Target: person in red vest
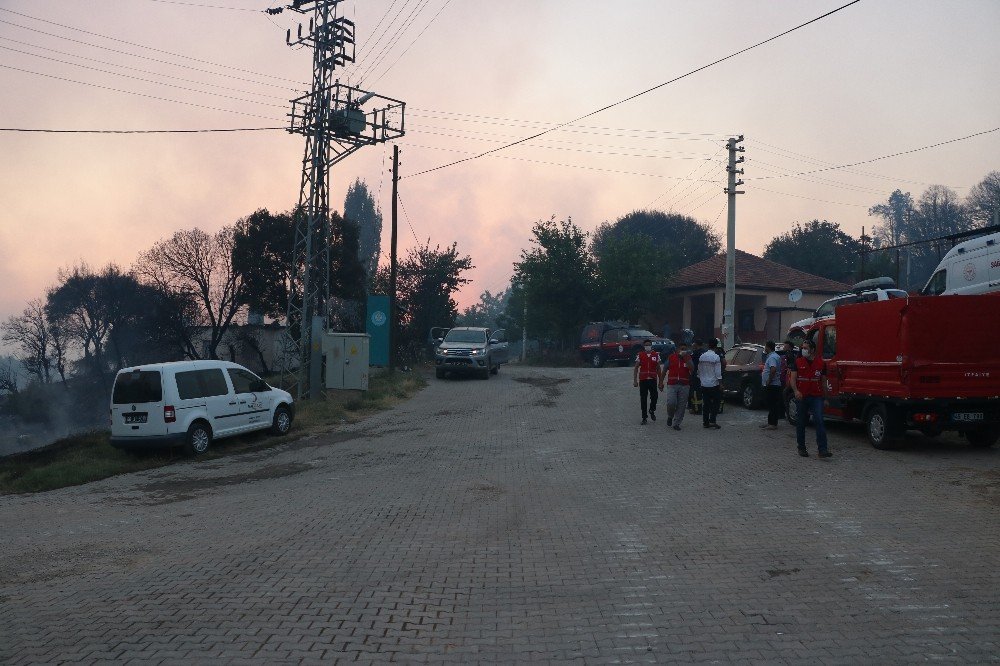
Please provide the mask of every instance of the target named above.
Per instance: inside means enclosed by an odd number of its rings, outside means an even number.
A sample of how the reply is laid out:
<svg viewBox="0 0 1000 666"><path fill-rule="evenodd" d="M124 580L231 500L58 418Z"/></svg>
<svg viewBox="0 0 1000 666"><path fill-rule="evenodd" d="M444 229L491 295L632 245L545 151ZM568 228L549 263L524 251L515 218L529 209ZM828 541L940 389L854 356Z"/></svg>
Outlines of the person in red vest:
<svg viewBox="0 0 1000 666"><path fill-rule="evenodd" d="M825 363L822 358L816 358L814 345L807 339L800 344L801 354L795 361L794 367L790 369L789 378L797 402L796 435L799 455L805 457L809 455L806 448L805 431L806 422L811 414L816 430L818 457L829 458L833 454L829 451L823 416L823 408L825 389Z"/></svg>
<svg viewBox="0 0 1000 666"><path fill-rule="evenodd" d="M661 358L658 352L653 351L651 342L647 340L644 344L643 348L637 355L633 373L634 386L639 387L642 418L641 424L647 424L647 398L648 400L648 417L655 421L655 413L658 397L658 382L662 376Z"/></svg>
<svg viewBox="0 0 1000 666"><path fill-rule="evenodd" d="M681 342L674 353L669 356L664 364L664 371L661 375L659 389L664 390L664 376L666 380L666 387L668 418L667 425L679 432L686 410L694 365L686 343Z"/></svg>

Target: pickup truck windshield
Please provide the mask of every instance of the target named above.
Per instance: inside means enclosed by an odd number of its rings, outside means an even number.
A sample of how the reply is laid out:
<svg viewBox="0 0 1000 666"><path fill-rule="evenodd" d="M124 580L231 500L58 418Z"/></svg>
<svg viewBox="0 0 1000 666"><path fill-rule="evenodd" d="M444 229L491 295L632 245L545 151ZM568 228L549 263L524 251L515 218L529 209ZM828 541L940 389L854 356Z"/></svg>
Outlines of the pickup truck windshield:
<svg viewBox="0 0 1000 666"><path fill-rule="evenodd" d="M445 342L472 343L486 343L486 336L484 331L458 330L453 330L449 331L445 338Z"/></svg>

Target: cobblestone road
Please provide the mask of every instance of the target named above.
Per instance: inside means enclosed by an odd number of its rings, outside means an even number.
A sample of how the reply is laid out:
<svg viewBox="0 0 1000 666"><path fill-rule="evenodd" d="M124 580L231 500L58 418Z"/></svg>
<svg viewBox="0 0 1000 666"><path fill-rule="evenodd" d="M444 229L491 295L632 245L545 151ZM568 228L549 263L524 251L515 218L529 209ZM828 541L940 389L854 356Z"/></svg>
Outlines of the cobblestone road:
<svg viewBox="0 0 1000 666"><path fill-rule="evenodd" d="M759 431L764 414L727 405L720 431L706 431L692 418L680 433L667 429L662 405L658 422L641 427L629 368L541 370L506 368L492 380L437 380L409 403L337 433L284 443L275 449L174 466L40 495L0 498L0 662L146 662L452 661L459 662L671 662L910 663L918 661L996 661L1000 652L1000 450L974 450L953 439L915 438L900 452L870 449L858 427L831 427L832 460L797 457L791 430Z"/></svg>

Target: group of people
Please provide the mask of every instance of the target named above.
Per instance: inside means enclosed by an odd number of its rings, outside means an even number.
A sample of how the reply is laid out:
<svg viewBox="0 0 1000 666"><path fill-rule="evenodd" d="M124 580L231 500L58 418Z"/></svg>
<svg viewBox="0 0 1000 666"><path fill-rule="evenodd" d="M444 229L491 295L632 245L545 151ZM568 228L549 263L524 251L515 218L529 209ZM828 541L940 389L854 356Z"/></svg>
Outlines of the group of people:
<svg viewBox="0 0 1000 666"><path fill-rule="evenodd" d="M700 340L695 340L693 352L685 341L678 341L674 352L664 359L647 340L637 357L633 372L633 384L640 390L641 422L644 426L650 418L655 422L659 391L665 391L667 402L667 425L679 431L690 401L701 406L703 428L720 429L717 419L722 399L721 384L725 361L719 349L719 340L712 338L704 348ZM800 345L800 352L789 369L786 377L797 404L796 435L797 450L800 456L808 457L805 436L805 424L811 415L815 425L819 458L831 458L823 418L823 407L825 392L825 362L816 356L811 340L804 340ZM768 341L765 347L765 358L761 373L761 383L765 393L768 410L767 422L760 427L775 431L784 412L783 395L786 380L785 365L773 341Z"/></svg>
<svg viewBox="0 0 1000 666"><path fill-rule="evenodd" d="M640 389L641 423L646 424L648 419L656 420L656 409L659 391L666 391L668 417L667 426L679 431L689 404L696 391L703 421L703 427L709 429L720 429L717 419L722 397L721 390L723 359L719 351L719 340L712 338L704 348L702 342L696 339L693 352L685 341L678 342L674 352L664 359L659 353L653 350L651 342L647 341L637 356L633 372L633 384Z"/></svg>

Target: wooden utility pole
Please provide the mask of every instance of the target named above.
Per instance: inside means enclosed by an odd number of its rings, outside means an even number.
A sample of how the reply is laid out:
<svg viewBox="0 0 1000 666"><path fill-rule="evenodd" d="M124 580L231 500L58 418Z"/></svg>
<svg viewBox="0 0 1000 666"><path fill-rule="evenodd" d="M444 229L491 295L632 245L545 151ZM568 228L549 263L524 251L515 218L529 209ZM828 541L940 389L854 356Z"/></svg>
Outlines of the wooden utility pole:
<svg viewBox="0 0 1000 666"><path fill-rule="evenodd" d="M396 303L397 255L397 201L399 145L393 145L392 185L390 265L389 294L389 371L395 370L395 357L396 331L398 314Z"/></svg>

